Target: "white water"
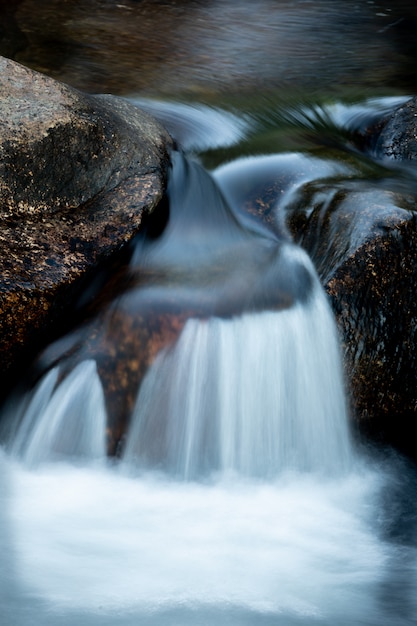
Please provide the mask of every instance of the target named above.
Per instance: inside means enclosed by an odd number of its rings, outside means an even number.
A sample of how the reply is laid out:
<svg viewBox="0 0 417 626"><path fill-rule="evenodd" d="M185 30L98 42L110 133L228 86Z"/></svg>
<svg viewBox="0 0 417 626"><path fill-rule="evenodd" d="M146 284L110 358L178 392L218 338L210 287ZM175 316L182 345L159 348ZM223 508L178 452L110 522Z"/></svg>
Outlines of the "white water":
<svg viewBox="0 0 417 626"><path fill-rule="evenodd" d="M255 123L247 116L238 116L215 107L197 103L191 104L166 102L141 98L130 98L131 102L149 113L159 121L172 135L181 147L186 151L210 149L234 145L244 138Z"/></svg>
<svg viewBox="0 0 417 626"><path fill-rule="evenodd" d="M20 587L51 608L55 617L65 616L70 624L77 624L76 615L107 616L115 612L122 617L137 615L145 625L152 619L158 624L181 623L190 612L197 611L196 623L213 623L205 616L208 609L216 611L226 625L228 613L252 615L254 625L261 619L289 617L321 619L328 623L360 623L359 617L379 615L376 590L391 551L371 533L373 510L372 503L378 484L376 474L356 472L340 479L284 474L276 481L265 483L236 480L210 484L174 482L149 475L136 479L111 470L78 468L67 465L48 465L35 472L12 466L14 495L10 509L10 522L13 527L17 577ZM164 620L164 612L176 610L184 617L172 622Z"/></svg>
<svg viewBox="0 0 417 626"><path fill-rule="evenodd" d="M50 371L29 401L25 399L19 430L8 433L8 457L2 458L0 525L3 557L0 573L2 623L19 626L172 625L283 625L314 624L348 626L359 624L408 626L416 622L416 541L403 545L383 536L389 525L389 505L381 506L381 497L389 485L386 472L362 462L353 450L348 428L334 323L322 293L316 286L309 300L286 311L246 315L233 319L189 320L175 347L159 355L141 387L122 463L96 463L103 455L105 416L102 390L93 361L81 363L58 387L59 370Z"/></svg>
<svg viewBox="0 0 417 626"><path fill-rule="evenodd" d="M243 315L235 319L188 320L175 347L160 353L142 384L128 437L124 459L127 464L135 463L143 468L162 469L177 477L192 479L211 472L237 472L246 476L271 477L286 469L332 472L344 472L352 462L351 442L348 430L342 375L334 323L324 295L317 286L308 304L299 304L285 311Z"/></svg>
<svg viewBox="0 0 417 626"><path fill-rule="evenodd" d="M106 418L103 392L94 361L83 361L56 387L60 370L57 366L47 374L37 387L31 397L20 400L17 407L15 405L9 408L8 422L18 425L16 432L9 433L8 449L12 455L21 459L27 464L32 466L50 460L71 457L83 458L89 461L105 458L106 452L105 440Z"/></svg>

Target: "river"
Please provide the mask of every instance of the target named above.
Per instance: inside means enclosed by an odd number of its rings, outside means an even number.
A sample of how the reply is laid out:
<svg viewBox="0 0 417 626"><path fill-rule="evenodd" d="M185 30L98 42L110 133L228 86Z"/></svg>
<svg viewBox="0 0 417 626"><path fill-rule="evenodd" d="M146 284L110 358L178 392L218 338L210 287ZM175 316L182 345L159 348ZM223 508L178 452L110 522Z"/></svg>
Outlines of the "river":
<svg viewBox="0 0 417 626"><path fill-rule="evenodd" d="M0 485L0 614L5 624L19 626L174 625L407 626L417 623L417 470L413 463L392 450L371 448L352 434L336 327L313 264L279 220L269 224L240 209L249 188L267 184L276 170L289 172L293 183L277 201L283 215L300 187L321 179L330 194L332 183L372 187L382 174L373 156L357 152L354 133L413 92L414 41L409 31L417 14L411 3L348 2L337 8L331 2L169 2L92 2L85 5L48 2L38 13L29 0L3 8L10 30L5 42L18 58L82 88L122 94L163 121L181 149L174 155L168 190L169 220L156 236L145 232L136 240L129 267L130 285L98 313L103 335L112 340L112 324L121 310L133 315L175 304L174 311L195 311L181 327L176 340L159 351L140 387L118 459L106 458L106 407L97 363L88 350L88 327L71 374L59 383L65 355L28 394L14 393L3 410ZM406 171L400 184L415 195L415 174ZM138 48L142 37L156 46L151 53ZM399 184L387 174L384 185ZM154 37L158 26L167 38Z"/></svg>

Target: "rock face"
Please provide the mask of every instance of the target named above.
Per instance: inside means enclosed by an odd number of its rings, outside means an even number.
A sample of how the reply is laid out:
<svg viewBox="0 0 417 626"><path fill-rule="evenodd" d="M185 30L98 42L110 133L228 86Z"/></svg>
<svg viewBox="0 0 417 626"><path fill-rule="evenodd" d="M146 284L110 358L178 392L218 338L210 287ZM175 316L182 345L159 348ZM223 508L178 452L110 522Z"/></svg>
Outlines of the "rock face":
<svg viewBox="0 0 417 626"><path fill-rule="evenodd" d="M414 163L417 158L417 98L414 97L385 116L369 131L371 155L399 176L389 186L392 190L372 190L367 193L351 194L340 202L336 212L328 211L328 222L323 233L323 243L332 232L344 239L354 230L354 247L334 267L333 273L326 285L330 295L344 339L347 366L352 374L352 386L355 409L363 430L376 438L396 445L416 459L415 426L417 419L417 302L415 296L417 277L417 208ZM337 246L337 239L333 236L332 247Z"/></svg>
<svg viewBox="0 0 417 626"><path fill-rule="evenodd" d="M0 58L0 368L2 375L10 374L20 361L39 347L46 329L71 310L76 286L101 264L124 247L140 229L144 216L155 208L164 196L169 158L172 142L166 131L148 115L121 99L111 96L88 96L4 58Z"/></svg>

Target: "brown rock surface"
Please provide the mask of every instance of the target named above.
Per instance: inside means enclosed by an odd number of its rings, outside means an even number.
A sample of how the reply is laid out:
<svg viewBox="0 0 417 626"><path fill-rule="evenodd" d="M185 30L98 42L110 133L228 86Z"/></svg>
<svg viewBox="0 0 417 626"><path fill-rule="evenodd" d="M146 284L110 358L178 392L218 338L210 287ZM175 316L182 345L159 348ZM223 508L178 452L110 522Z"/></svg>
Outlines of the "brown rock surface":
<svg viewBox="0 0 417 626"><path fill-rule="evenodd" d="M28 351L33 352L39 345L45 332L64 311L68 312L78 283L131 240L140 228L144 215L156 207L164 195L171 140L165 130L149 116L123 100L112 96L88 96L4 58L0 58L0 367L2 374L9 372Z"/></svg>

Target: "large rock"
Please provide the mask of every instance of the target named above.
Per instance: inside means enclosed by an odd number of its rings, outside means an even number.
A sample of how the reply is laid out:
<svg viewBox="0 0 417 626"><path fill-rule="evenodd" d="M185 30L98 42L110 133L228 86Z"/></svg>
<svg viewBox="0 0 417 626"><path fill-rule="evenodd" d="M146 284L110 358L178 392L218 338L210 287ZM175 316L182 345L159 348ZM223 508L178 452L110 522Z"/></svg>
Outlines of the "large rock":
<svg viewBox="0 0 417 626"><path fill-rule="evenodd" d="M360 431L382 441L394 444L417 458L414 429L417 418L417 302L415 295L417 280L417 206L414 185L388 175L387 179L361 180L362 174L349 159L339 162L295 154L241 160L218 169L215 175L225 195L236 210L243 209L254 219L260 219L274 229L281 228L284 221L294 238L311 256L335 313L342 342L347 384L349 385L353 417ZM417 119L410 112L415 105L411 103L375 125L372 145L384 145L383 158L396 155L410 159L417 157L413 149L412 137L417 137ZM400 147L403 136L410 137L401 154ZM397 126L397 134L392 131L401 115L404 123Z"/></svg>
<svg viewBox="0 0 417 626"><path fill-rule="evenodd" d="M104 262L110 259L130 241L140 229L144 216L155 208L164 197L171 140L166 131L148 115L121 99L111 96L88 96L4 58L0 59L0 371L3 376L12 372L20 362L39 347L54 324L70 311L78 285Z"/></svg>

